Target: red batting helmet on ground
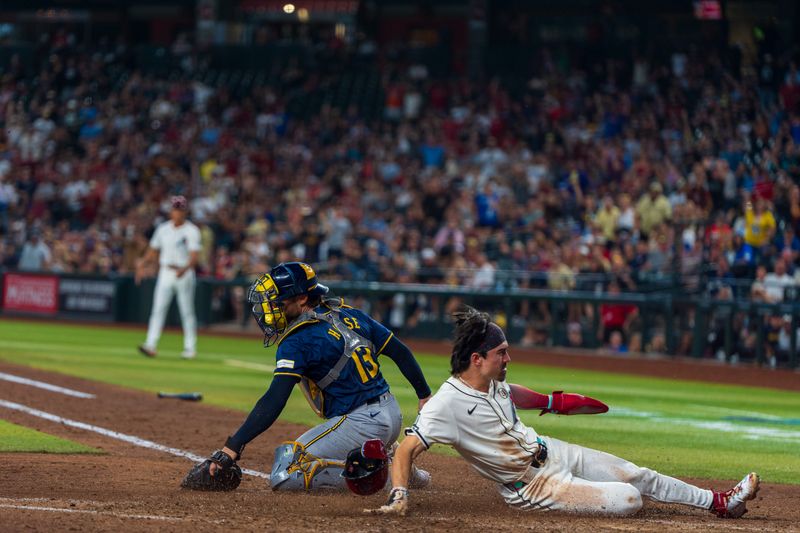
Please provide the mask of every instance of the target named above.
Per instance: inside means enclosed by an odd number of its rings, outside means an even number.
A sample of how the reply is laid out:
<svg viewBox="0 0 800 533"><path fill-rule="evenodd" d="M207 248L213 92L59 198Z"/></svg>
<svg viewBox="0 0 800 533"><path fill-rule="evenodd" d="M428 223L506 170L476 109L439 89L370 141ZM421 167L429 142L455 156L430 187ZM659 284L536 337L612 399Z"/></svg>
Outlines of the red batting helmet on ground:
<svg viewBox="0 0 800 533"><path fill-rule="evenodd" d="M351 491L360 495L371 495L382 489L388 480L388 455L384 443L378 439L367 440L360 448L355 448L348 453L344 470L342 475Z"/></svg>

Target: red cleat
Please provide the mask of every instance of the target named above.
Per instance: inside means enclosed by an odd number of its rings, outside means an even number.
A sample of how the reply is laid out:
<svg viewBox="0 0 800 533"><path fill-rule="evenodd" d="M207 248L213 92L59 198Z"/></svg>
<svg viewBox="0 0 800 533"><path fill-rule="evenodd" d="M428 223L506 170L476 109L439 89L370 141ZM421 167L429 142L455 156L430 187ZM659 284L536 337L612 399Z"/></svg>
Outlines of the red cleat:
<svg viewBox="0 0 800 533"><path fill-rule="evenodd" d="M138 348L139 352L140 352L144 355L151 358L155 358L157 354L155 350L147 348L147 347L143 345L139 345Z"/></svg>
<svg viewBox="0 0 800 533"><path fill-rule="evenodd" d="M714 492L712 505L710 510L720 518L739 518L747 512L746 505L747 501L755 499L759 489L760 479L758 475L753 472L744 477L734 488L724 492Z"/></svg>

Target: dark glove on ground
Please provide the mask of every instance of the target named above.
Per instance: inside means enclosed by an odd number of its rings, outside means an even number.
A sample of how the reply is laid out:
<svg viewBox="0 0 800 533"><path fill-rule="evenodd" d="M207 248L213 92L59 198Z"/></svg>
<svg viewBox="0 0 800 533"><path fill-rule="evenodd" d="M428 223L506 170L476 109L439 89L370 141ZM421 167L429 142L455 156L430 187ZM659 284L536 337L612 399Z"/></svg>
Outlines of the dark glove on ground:
<svg viewBox="0 0 800 533"><path fill-rule="evenodd" d="M202 462L195 464L187 474L181 483L181 487L193 490L206 491L231 491L236 489L240 484L242 477L242 472L240 468L232 458L220 450L216 450L209 458ZM216 463L219 467L213 476L210 474L210 467L212 463Z"/></svg>

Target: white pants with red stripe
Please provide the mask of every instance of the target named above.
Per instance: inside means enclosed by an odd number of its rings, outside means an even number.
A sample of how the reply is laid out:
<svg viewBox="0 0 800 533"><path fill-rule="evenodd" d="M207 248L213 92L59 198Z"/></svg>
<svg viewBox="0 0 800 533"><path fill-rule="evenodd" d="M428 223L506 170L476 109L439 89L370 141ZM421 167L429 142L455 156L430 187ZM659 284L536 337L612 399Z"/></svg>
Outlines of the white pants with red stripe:
<svg viewBox="0 0 800 533"><path fill-rule="evenodd" d="M641 508L643 497L666 503L677 503L707 509L712 505L713 491L700 488L671 477L663 475L610 454L548 437L543 437L548 447L548 456L544 465L539 469L531 467L520 482L499 486L501 493L509 505L525 509L556 510L586 514L601 514L622 516L634 514Z"/></svg>

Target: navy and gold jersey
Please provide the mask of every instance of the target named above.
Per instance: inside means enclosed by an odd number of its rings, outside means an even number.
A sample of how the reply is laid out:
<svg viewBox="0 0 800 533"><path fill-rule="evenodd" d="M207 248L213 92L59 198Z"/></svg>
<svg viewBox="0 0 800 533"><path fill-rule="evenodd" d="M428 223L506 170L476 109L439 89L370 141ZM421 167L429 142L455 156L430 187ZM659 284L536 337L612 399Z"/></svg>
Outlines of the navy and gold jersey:
<svg viewBox="0 0 800 533"><path fill-rule="evenodd" d="M373 343L375 352L365 347L356 350L342 370L338 378L323 391L323 415L327 418L347 414L357 407L390 390L380 371L378 357L393 335L388 329L360 310L344 306L336 309L345 325ZM345 342L341 334L327 322L311 320L306 323L293 324L291 328L279 343L276 355L276 368L274 375L287 375L307 378L316 383L323 379L342 356ZM330 311L327 307L321 306L315 310L319 313Z"/></svg>

